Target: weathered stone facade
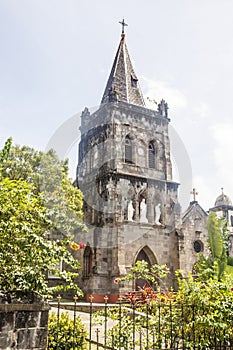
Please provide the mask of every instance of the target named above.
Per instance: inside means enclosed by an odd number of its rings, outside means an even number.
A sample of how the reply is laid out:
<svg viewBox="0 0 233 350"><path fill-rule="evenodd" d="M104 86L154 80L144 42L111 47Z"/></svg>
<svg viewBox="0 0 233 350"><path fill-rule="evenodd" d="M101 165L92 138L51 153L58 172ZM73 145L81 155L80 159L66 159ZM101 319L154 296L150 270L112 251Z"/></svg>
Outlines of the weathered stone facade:
<svg viewBox="0 0 233 350"><path fill-rule="evenodd" d="M50 308L48 304L43 302L40 297L33 293L24 293L21 291L14 292L0 292L0 349L3 350L16 349L39 350L43 350L47 349L48 321L48 313Z"/></svg>
<svg viewBox="0 0 233 350"><path fill-rule="evenodd" d="M204 254L206 256L209 252L207 242L207 231L206 227L207 221L207 214L200 206L197 201L192 201L189 206L182 216L182 228L179 237L179 260L180 268L183 272L186 277L189 272L193 272L194 267L197 260L197 254L200 253Z"/></svg>
<svg viewBox="0 0 233 350"><path fill-rule="evenodd" d="M79 146L79 162L77 172L77 184L84 195L84 213L85 221L89 228L88 233L82 233L82 239L87 245L84 255L80 253L80 258L83 269L80 284L86 293L117 295L121 292L137 287L131 284L114 284L114 278L125 275L136 261L144 259L150 264L156 263L167 264L171 271L171 277L169 284L175 287L175 282L172 272L182 267L184 274L191 270L197 259L194 246L195 241L199 241L204 252L206 248L206 212L198 205L192 206L182 219L181 210L178 200L178 190L179 184L172 180L172 167L170 153L168 106L163 99L160 103L157 110L146 109L130 58L123 34L104 94L100 108L91 115L86 107L81 116L81 140Z"/></svg>

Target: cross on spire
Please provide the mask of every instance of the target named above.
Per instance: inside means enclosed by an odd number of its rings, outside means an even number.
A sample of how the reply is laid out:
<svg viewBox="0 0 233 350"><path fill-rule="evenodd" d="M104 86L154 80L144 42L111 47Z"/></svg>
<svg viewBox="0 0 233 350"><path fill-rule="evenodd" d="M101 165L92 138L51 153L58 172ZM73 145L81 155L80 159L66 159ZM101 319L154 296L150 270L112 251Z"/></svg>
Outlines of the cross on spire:
<svg viewBox="0 0 233 350"><path fill-rule="evenodd" d="M193 201L196 201L196 196L198 195L198 191L197 193L195 188L193 188L192 192L189 193L193 195Z"/></svg>
<svg viewBox="0 0 233 350"><path fill-rule="evenodd" d="M118 22L122 25L122 34L124 34L124 27L129 25L125 23L124 18L123 18L122 22Z"/></svg>

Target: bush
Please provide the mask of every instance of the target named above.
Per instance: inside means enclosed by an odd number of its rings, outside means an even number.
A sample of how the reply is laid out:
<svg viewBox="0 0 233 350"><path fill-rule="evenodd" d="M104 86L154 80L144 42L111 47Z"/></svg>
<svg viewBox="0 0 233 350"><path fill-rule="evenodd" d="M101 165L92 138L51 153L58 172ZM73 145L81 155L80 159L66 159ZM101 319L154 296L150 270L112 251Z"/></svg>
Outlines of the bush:
<svg viewBox="0 0 233 350"><path fill-rule="evenodd" d="M228 257L228 265L233 266L233 257Z"/></svg>
<svg viewBox="0 0 233 350"><path fill-rule="evenodd" d="M49 315L48 332L48 350L58 349L61 350L74 350L83 349L83 350L87 349L86 340L87 335L87 331L84 329L84 325L81 320L79 316L76 316L75 325L74 324L74 320L70 319L68 313L61 313L59 320L57 314L54 312Z"/></svg>

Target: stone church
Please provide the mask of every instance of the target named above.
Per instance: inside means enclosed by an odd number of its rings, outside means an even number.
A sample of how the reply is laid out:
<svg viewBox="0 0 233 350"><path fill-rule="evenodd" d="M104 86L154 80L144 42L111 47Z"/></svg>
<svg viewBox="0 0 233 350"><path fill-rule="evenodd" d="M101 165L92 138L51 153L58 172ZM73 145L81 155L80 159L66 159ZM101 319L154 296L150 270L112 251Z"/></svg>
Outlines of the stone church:
<svg viewBox="0 0 233 350"><path fill-rule="evenodd" d="M137 76L134 70L126 43L123 20L120 42L99 108L92 115L86 107L81 116L81 140L79 144L79 161L77 169L77 185L84 194L84 220L88 228L88 232L77 234L76 238L86 243L86 249L78 252L82 267L79 284L86 295L93 294L96 301L103 301L104 295L108 294L110 301L115 301L118 294L137 288L137 281L117 284L113 282L117 277L126 275L130 268L139 260L146 260L150 266L155 263L167 265L171 272L169 284L175 288L176 284L174 270L181 269L185 275L192 271L196 261L198 252L208 253L206 224L207 214L197 202L194 189L194 199L183 214L178 199L179 184L173 180L168 127L170 121L167 103L162 99L154 111L146 107ZM227 210L233 210L229 200Z"/></svg>

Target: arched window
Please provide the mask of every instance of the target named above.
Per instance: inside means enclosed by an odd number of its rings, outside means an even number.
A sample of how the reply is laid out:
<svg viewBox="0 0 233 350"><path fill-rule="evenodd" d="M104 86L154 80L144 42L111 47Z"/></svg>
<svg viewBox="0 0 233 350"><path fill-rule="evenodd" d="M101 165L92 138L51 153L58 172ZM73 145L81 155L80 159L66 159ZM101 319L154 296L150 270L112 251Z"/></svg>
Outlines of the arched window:
<svg viewBox="0 0 233 350"><path fill-rule="evenodd" d="M233 226L233 215L231 215L230 218L230 225Z"/></svg>
<svg viewBox="0 0 233 350"><path fill-rule="evenodd" d="M141 249L137 256L136 261L136 262L138 261L142 261L142 260L147 262L148 264L148 268L152 267L151 266L151 263L149 258L147 254L144 249Z"/></svg>
<svg viewBox="0 0 233 350"><path fill-rule="evenodd" d="M84 268L83 273L84 277L89 277L91 275L92 265L92 251L90 247L91 246L86 246L85 250L84 251L84 263L83 261Z"/></svg>
<svg viewBox="0 0 233 350"><path fill-rule="evenodd" d="M149 168L155 168L156 163L155 160L155 155L156 157L155 151L155 147L153 142L151 142L149 143L148 152L148 158Z"/></svg>
<svg viewBox="0 0 233 350"><path fill-rule="evenodd" d="M128 137L130 136L126 136L125 141L125 162L128 163L132 163L132 140Z"/></svg>

